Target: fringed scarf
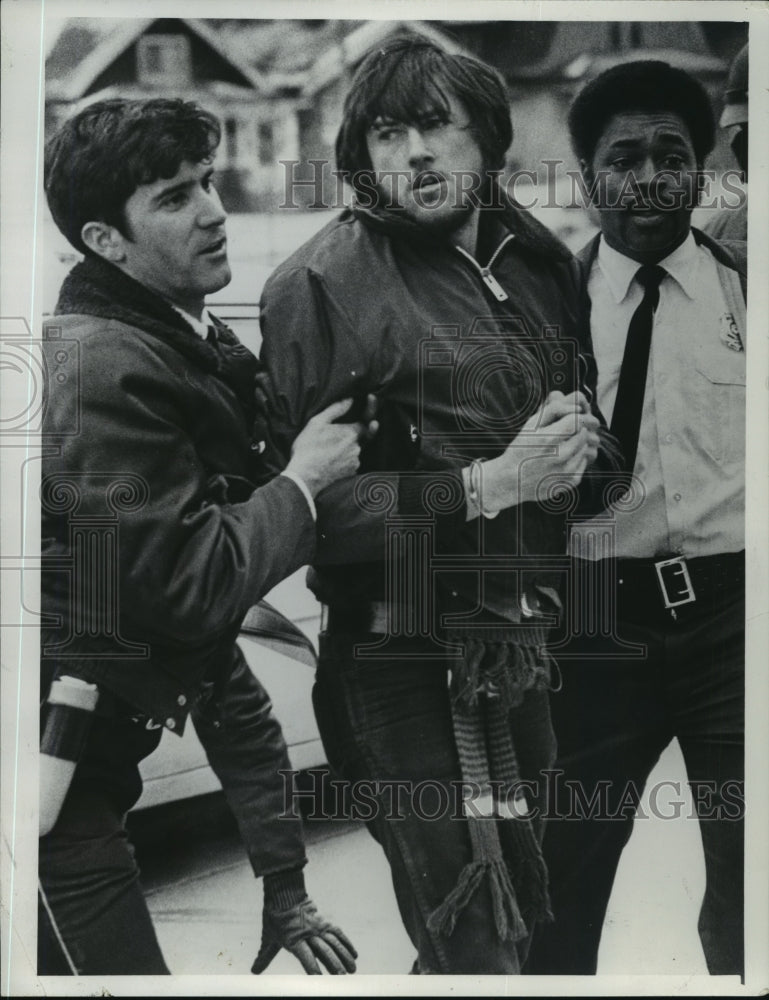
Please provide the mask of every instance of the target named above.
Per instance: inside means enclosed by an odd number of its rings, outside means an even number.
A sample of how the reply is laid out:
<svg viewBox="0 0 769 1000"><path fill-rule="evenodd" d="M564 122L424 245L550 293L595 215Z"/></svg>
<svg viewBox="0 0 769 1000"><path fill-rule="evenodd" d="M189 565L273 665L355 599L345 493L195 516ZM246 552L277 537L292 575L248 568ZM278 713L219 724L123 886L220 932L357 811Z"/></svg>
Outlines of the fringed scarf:
<svg viewBox="0 0 769 1000"><path fill-rule="evenodd" d="M520 704L527 690L544 690L550 683L551 657L544 645L546 629L539 625L508 626L483 639L453 634L448 638L464 648L463 656L452 665L451 698L453 727L463 780L467 788L480 793L464 801L473 857L461 872L456 885L427 921L430 929L450 935L459 916L483 881L488 880L499 938L516 941L527 936L535 921L551 919L546 868L520 784L520 773L509 721L509 710ZM506 862L500 837L504 838L510 863Z"/></svg>

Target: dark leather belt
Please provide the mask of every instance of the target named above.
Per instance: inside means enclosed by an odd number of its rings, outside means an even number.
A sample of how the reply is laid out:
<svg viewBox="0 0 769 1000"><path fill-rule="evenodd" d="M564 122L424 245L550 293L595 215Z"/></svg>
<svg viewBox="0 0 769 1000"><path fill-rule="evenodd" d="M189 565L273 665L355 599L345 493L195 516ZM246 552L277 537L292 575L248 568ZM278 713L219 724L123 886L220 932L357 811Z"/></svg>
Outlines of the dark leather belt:
<svg viewBox="0 0 769 1000"><path fill-rule="evenodd" d="M657 559L617 559L613 567L617 598L617 611L619 619L638 620L654 616L670 621L681 621L696 615L712 614L717 607L744 592L745 580L744 551L689 559L679 556L664 556ZM589 573L607 574L606 562L594 564Z"/></svg>
<svg viewBox="0 0 769 1000"><path fill-rule="evenodd" d="M663 556L657 559L620 559L612 561L613 578L616 582L617 612L619 618L634 621L657 619L664 621L684 621L692 617L710 614L721 604L744 593L745 581L744 551L686 559L679 556ZM349 605L321 605L321 631L342 632L362 632L383 634L402 631L409 620L409 611L404 607L390 608L387 602L379 600ZM589 576L611 579L606 561L591 562L574 560Z"/></svg>
<svg viewBox="0 0 769 1000"><path fill-rule="evenodd" d="M358 632L397 635L414 635L420 609L400 605L390 606L387 601L377 600L353 605L321 605L321 620L320 631L343 633ZM552 606L542 607L542 598L538 593L527 593L521 595L523 607L523 620L530 622L535 617L553 615ZM511 624L507 619L498 618L499 625L504 626Z"/></svg>

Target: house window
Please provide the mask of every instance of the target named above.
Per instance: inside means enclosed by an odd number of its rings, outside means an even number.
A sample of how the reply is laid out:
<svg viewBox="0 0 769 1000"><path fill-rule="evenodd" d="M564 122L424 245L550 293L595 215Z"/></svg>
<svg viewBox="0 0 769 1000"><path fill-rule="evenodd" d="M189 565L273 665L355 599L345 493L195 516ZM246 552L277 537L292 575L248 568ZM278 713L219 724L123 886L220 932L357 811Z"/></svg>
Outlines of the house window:
<svg viewBox="0 0 769 1000"><path fill-rule="evenodd" d="M192 77L190 39L183 35L157 34L148 34L138 40L136 49L137 61L137 75L139 83L152 86L159 85L176 85L189 83Z"/></svg>
<svg viewBox="0 0 769 1000"><path fill-rule="evenodd" d="M275 153L274 128L272 122L260 122L258 126L258 137L259 161L261 165L269 165L275 162Z"/></svg>

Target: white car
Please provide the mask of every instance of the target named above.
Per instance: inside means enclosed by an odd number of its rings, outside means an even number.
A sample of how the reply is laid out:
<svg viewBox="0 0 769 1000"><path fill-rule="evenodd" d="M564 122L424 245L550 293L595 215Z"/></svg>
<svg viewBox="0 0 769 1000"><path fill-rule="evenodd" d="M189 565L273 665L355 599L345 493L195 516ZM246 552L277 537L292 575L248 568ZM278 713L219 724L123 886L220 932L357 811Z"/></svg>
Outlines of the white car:
<svg viewBox="0 0 769 1000"><path fill-rule="evenodd" d="M305 570L300 570L274 589L267 598L273 612L280 610L278 617L262 605L254 606L246 617L238 641L250 667L269 693L276 715L282 726L292 766L297 770L324 765L325 757L313 712L311 695L316 659L316 643L320 617L319 606L304 584ZM140 810L216 791L222 787L210 767L192 724L188 723L181 738L165 732L157 750L139 765L145 788L134 810Z"/></svg>

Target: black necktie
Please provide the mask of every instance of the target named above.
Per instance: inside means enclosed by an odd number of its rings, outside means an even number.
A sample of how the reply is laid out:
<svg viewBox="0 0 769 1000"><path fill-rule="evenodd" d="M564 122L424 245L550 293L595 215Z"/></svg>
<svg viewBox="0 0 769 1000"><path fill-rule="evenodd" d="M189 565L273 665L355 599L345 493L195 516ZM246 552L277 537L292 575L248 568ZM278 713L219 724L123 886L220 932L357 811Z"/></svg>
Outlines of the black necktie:
<svg viewBox="0 0 769 1000"><path fill-rule="evenodd" d="M625 459L625 469L630 473L634 469L641 424L653 323L653 315L659 301L659 286L667 271L656 265L643 265L634 276L644 290L643 298L633 315L630 322L622 362L616 399L611 424L611 431L620 443Z"/></svg>

